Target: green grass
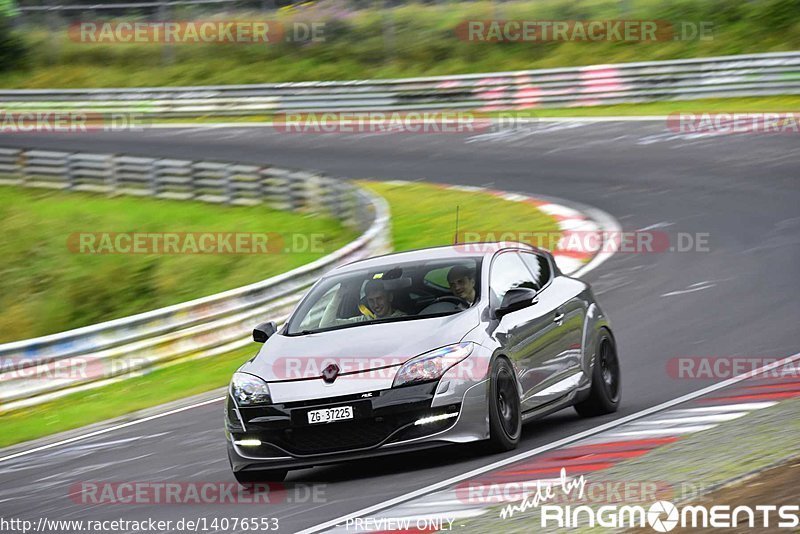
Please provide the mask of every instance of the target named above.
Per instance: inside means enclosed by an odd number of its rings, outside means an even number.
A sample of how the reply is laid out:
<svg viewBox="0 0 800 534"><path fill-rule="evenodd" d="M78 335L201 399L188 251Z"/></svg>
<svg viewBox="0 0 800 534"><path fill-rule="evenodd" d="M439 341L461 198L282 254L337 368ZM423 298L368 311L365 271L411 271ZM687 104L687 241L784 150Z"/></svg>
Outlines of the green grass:
<svg viewBox="0 0 800 534"><path fill-rule="evenodd" d="M420 183L404 185L376 182L366 182L367 187L388 200L392 213L392 226L395 249L399 251L424 247L452 244L454 239L456 206L459 206L459 231L487 235L491 232L495 235L507 232L525 232L534 231L558 233L558 227L554 219L528 204L508 201L483 193L478 194L440 188Z"/></svg>
<svg viewBox="0 0 800 534"><path fill-rule="evenodd" d="M257 351L258 345L253 345L224 355L180 363L112 385L69 395L57 400L26 408L0 414L0 447L87 425L226 385L237 367ZM361 183L386 198L392 211L393 238L396 251L452 243L455 206L460 206L460 229L467 231L493 231L515 229L530 231L557 231L556 221L529 204L507 201L487 194L445 190L433 185L419 184L399 185L377 182Z"/></svg>
<svg viewBox="0 0 800 534"><path fill-rule="evenodd" d="M713 112L797 112L800 108L800 95L782 95L780 96L719 98L630 104L623 104L603 106L533 109L510 112L471 113L475 117L523 117L540 118L583 117L636 116L661 116L679 112L692 112L696 113ZM218 117L208 116L195 118L165 119L157 122L165 124L243 123L268 122L274 120L275 116L263 115L241 117Z"/></svg>
<svg viewBox="0 0 800 534"><path fill-rule="evenodd" d="M398 77L539 68L792 50L800 48L800 0L761 0L754 2L723 0L625 0L521 0L504 2L486 1L408 4L383 11L374 8L357 11L340 3L321 1L268 18L288 22L326 22L324 42L280 42L272 45L200 44L173 45L167 54L161 44L90 44L71 41L66 31L51 32L35 26L27 28L22 35L30 50L25 67L0 76L1 86L37 88L214 84ZM656 42L518 42L484 43L467 42L458 38L454 29L463 21L488 19L531 20L663 20L675 24L709 22L714 26L713 40L675 40ZM229 13L218 15L223 19L265 19L260 13ZM192 20L191 13L177 11L170 16L174 19Z"/></svg>
<svg viewBox="0 0 800 534"><path fill-rule="evenodd" d="M312 261L352 240L356 234L333 219L268 209L264 206L230 207L206 203L127 197L109 197L84 193L71 193L0 186L0 218L3 238L0 242L0 342L29 338L87 325L154 309L259 281ZM79 232L242 232L279 233L288 240L292 234L319 235L321 250L265 254L82 254L73 252L68 246L69 236Z"/></svg>
<svg viewBox="0 0 800 534"><path fill-rule="evenodd" d="M722 98L690 100L686 101L669 101L638 104L625 104L601 106L544 109L532 110L515 113L515 116L527 116L543 118L554 117L593 117L616 116L659 116L682 112L696 113L745 112L797 112L800 108L800 95L787 95L783 96Z"/></svg>

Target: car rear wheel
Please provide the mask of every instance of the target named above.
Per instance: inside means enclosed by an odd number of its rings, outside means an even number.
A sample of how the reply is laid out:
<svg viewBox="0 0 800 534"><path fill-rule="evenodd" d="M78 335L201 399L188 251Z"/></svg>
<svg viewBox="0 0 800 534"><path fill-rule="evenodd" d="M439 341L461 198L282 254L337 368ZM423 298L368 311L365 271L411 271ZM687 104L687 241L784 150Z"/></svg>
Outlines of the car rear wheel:
<svg viewBox="0 0 800 534"><path fill-rule="evenodd" d="M609 333L603 329L598 345L592 376L592 384L589 396L583 401L575 404L575 409L582 417L591 417L616 412L619 405L621 393L621 382L620 367L615 344Z"/></svg>
<svg viewBox="0 0 800 534"><path fill-rule="evenodd" d="M288 470L263 470L259 471L240 471L232 473L239 484L246 486L257 483L276 482L284 481L288 473Z"/></svg>
<svg viewBox="0 0 800 534"><path fill-rule="evenodd" d="M505 358L497 358L492 365L490 388L490 404L489 409L490 437L487 444L488 448L491 452L503 452L516 448L520 440L522 423L519 394L516 380L512 366Z"/></svg>

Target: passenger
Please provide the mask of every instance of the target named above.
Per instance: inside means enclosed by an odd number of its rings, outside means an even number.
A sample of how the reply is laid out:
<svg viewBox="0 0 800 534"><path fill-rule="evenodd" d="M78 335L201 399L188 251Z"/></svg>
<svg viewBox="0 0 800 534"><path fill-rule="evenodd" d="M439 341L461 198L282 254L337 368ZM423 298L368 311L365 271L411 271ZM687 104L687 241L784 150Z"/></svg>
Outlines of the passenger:
<svg viewBox="0 0 800 534"><path fill-rule="evenodd" d="M476 297L475 286L475 278L472 270L462 265L456 265L449 270L447 278L451 292L456 296L464 300L471 306L474 302Z"/></svg>

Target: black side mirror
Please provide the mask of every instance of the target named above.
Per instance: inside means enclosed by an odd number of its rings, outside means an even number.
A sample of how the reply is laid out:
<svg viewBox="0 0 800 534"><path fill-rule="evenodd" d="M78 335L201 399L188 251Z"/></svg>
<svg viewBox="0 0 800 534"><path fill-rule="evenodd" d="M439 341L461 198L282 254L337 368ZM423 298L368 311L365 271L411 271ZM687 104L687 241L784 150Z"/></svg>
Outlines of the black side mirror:
<svg viewBox="0 0 800 534"><path fill-rule="evenodd" d="M495 316L499 319L509 313L520 310L535 304L538 302L536 290L529 288L519 287L508 290L504 296L501 305L495 311Z"/></svg>
<svg viewBox="0 0 800 534"><path fill-rule="evenodd" d="M274 321L270 321L262 323L255 327L253 331L253 337L254 341L258 343L262 343L266 342L269 337L275 334L277 330L277 326Z"/></svg>

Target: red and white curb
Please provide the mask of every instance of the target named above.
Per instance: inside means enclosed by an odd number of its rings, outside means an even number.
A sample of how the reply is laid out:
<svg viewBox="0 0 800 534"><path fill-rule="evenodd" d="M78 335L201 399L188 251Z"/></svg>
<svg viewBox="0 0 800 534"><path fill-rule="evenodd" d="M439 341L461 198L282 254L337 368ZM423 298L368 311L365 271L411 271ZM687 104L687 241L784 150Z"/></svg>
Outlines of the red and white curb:
<svg viewBox="0 0 800 534"><path fill-rule="evenodd" d="M613 228L603 227L608 225L579 210L551 200L545 200L529 195L475 186L440 184L432 184L438 187L448 190L489 194L507 201L529 204L555 219L561 235L556 248L551 251L559 268L564 274L572 275L580 271L585 272L585 267L598 255L598 251L592 252L581 246L576 247L570 243L593 243L602 244L604 235L615 230L617 226L615 221L605 214L607 219L612 221ZM524 241L524 234L536 235L538 229L529 230L518 228L514 229L496 229L498 240ZM413 182L395 180L387 183L395 185L408 185ZM577 241L569 238L573 235L578 237Z"/></svg>
<svg viewBox="0 0 800 534"><path fill-rule="evenodd" d="M429 525L442 525L442 531L459 521L498 511L498 506L519 502L527 489L536 487L538 481L551 481L559 478L563 467L572 478L605 470L625 460L642 456L659 447L673 443L691 434L709 429L757 410L768 408L783 400L800 396L800 354L788 358L778 367L768 366L773 370L779 371L768 377L762 374L737 377L726 382L729 386L715 389L704 395L697 395L686 401L632 420L587 437L525 458L459 481L442 488L368 514L369 521L340 523L323 532L397 532L397 525L411 525L401 532L438 532ZM429 528L419 529L418 524L427 524ZM312 529L306 532L324 531ZM366 513L359 518L368 518Z"/></svg>

